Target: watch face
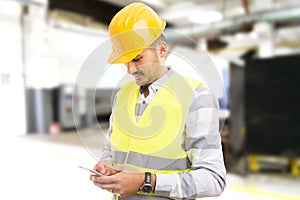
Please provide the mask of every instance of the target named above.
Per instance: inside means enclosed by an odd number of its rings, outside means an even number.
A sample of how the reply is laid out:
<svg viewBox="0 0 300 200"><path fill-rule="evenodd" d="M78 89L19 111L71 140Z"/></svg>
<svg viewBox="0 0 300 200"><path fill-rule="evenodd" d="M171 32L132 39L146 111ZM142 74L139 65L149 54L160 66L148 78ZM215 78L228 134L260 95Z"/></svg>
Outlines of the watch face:
<svg viewBox="0 0 300 200"><path fill-rule="evenodd" d="M147 194L152 192L152 188L151 184L146 184L142 186L141 190L142 192Z"/></svg>

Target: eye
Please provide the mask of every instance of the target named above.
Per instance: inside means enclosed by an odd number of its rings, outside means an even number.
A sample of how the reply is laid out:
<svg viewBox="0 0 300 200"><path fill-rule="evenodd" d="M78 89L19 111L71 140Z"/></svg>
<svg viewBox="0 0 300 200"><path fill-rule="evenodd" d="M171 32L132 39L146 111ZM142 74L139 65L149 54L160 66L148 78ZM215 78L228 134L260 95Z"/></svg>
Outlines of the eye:
<svg viewBox="0 0 300 200"><path fill-rule="evenodd" d="M132 60L132 62L136 62L140 61L142 57L140 56L138 56Z"/></svg>

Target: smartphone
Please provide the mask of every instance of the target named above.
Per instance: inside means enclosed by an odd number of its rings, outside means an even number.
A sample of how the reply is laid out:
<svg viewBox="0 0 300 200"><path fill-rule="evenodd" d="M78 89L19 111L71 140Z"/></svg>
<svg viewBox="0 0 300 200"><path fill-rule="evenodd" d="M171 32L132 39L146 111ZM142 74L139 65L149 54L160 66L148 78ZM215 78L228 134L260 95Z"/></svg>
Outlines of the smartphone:
<svg viewBox="0 0 300 200"><path fill-rule="evenodd" d="M104 176L104 175L94 170L90 169L86 167L81 166L77 166L82 169L87 170L93 174L93 175L100 176Z"/></svg>

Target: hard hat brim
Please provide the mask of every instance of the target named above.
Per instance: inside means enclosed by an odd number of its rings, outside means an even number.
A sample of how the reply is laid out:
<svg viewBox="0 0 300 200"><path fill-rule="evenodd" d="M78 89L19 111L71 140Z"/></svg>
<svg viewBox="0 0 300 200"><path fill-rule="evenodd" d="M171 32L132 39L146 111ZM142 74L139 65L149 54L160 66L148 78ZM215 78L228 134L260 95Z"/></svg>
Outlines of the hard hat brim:
<svg viewBox="0 0 300 200"><path fill-rule="evenodd" d="M121 54L116 53L113 51L110 56L108 60L108 63L111 64L123 64L127 63L131 61L138 55L143 52L144 49L138 49L133 51L127 52L126 53L119 55Z"/></svg>

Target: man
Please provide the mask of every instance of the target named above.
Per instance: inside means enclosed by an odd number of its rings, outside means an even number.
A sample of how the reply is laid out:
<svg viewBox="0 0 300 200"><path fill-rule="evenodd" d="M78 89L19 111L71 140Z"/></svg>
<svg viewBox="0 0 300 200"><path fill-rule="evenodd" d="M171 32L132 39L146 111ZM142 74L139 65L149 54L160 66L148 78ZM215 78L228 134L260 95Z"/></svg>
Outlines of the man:
<svg viewBox="0 0 300 200"><path fill-rule="evenodd" d="M93 169L105 175L101 176L91 175L90 179L99 187L114 193L114 199L194 199L199 197L216 196L221 194L225 187L225 173L219 128L217 100L198 81L181 76L165 64L165 60L167 53L167 46L164 36L165 21L159 18L151 8L141 3L134 3L127 6L117 13L110 23L109 31L113 47L113 51L109 59L109 63L124 63L127 68L127 72L133 76L135 81L125 84L116 95L110 120L109 133L106 138L100 160Z"/></svg>

